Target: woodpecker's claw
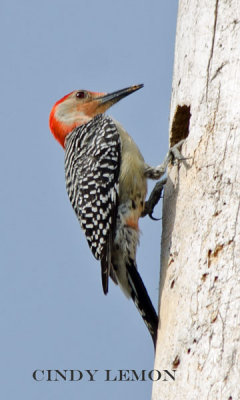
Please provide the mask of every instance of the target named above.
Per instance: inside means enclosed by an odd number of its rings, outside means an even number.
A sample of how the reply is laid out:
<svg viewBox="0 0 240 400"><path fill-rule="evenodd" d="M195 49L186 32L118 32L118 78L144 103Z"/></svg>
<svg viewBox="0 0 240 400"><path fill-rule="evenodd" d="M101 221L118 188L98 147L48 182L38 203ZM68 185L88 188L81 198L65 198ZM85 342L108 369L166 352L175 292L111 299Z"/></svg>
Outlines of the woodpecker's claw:
<svg viewBox="0 0 240 400"><path fill-rule="evenodd" d="M168 180L165 178L156 183L156 184L154 188L149 197L148 201L145 202L145 206L144 211L143 211L141 216L143 217L147 215L153 220L157 221L161 219L160 217L160 219L153 217L154 208L155 208L161 197L164 186Z"/></svg>
<svg viewBox="0 0 240 400"><path fill-rule="evenodd" d="M161 220L161 218L157 218L153 217L152 213L148 214L148 215L152 220L157 221Z"/></svg>

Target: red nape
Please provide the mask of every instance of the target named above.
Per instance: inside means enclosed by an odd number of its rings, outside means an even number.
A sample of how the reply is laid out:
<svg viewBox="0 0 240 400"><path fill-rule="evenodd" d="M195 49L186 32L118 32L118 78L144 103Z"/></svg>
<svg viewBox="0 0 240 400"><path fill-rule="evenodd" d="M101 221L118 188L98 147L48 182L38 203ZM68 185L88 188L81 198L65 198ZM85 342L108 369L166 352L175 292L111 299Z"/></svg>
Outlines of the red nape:
<svg viewBox="0 0 240 400"><path fill-rule="evenodd" d="M65 97L56 103L53 107L50 114L49 119L49 126L52 133L56 140L60 143L63 148L65 148L64 144L66 136L75 128L76 124L73 124L75 123L69 125L64 123L64 122L58 120L55 116L56 107L57 107L59 103L63 101L67 96L65 96Z"/></svg>

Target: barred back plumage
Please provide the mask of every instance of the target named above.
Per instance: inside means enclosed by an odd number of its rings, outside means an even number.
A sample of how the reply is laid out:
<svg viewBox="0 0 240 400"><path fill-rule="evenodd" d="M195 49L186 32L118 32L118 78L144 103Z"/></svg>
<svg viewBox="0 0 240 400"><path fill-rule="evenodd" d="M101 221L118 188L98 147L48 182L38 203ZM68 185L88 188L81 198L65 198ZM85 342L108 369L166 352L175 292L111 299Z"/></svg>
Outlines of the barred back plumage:
<svg viewBox="0 0 240 400"><path fill-rule="evenodd" d="M101 259L106 248L110 233L115 230L116 212L118 197L119 185L118 181L121 155L121 145L119 135L116 126L110 117L101 114L98 115L88 123L77 128L67 136L65 146L66 150L65 155L65 167L66 187L72 205L84 231L89 245L94 255L97 259Z"/></svg>

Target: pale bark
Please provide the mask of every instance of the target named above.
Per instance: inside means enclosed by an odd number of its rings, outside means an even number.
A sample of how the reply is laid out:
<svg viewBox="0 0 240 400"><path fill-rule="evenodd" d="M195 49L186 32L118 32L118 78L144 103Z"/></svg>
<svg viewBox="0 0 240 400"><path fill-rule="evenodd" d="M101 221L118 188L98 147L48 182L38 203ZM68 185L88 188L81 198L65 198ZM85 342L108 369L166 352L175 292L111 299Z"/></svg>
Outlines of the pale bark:
<svg viewBox="0 0 240 400"><path fill-rule="evenodd" d="M170 142L175 143L183 134L187 134L187 128L183 126L181 131L181 114L187 110L178 106L189 106L191 115L188 136L182 150L184 156L192 158L188 160L189 169L183 165L170 167L164 198L161 267L160 298L160 322L156 352L155 369L176 369L175 382L153 382L153 400L203 400L240 400L240 220L239 216L240 194L240 0L180 0L178 17L170 124L171 133Z"/></svg>

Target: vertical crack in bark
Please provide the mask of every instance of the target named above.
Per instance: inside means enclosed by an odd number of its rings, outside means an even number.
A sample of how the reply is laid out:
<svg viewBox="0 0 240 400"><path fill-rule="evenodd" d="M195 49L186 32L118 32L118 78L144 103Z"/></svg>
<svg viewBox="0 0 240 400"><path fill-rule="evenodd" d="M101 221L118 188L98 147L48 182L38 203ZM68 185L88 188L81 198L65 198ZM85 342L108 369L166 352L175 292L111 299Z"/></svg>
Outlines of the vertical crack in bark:
<svg viewBox="0 0 240 400"><path fill-rule="evenodd" d="M221 345L222 345L220 350L221 352L221 362L223 358L224 349L225 345L225 337L224 333L225 327L225 323L221 314L220 309L218 309L218 313L222 324L222 329L221 333L222 333Z"/></svg>
<svg viewBox="0 0 240 400"><path fill-rule="evenodd" d="M216 122L218 110L219 110L220 97L221 93L221 83L220 81L218 88L218 94L216 100L216 104L214 108L214 112L212 120L210 123L210 124L209 128L211 133L214 133L215 129Z"/></svg>
<svg viewBox="0 0 240 400"><path fill-rule="evenodd" d="M233 244L233 254L232 252L233 260L233 269L237 268L237 266L235 262L235 254L236 240L237 228L239 215L240 209L240 201L239 201L237 210L235 219L234 223L234 227Z"/></svg>
<svg viewBox="0 0 240 400"><path fill-rule="evenodd" d="M216 0L215 6L214 17L213 33L212 42L210 53L210 56L208 61L207 72L206 92L206 100L208 97L208 88L210 72L210 67L213 55L214 46L215 44L216 28L217 22L218 10L218 6L219 0Z"/></svg>

